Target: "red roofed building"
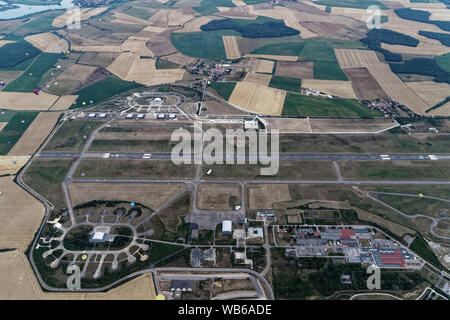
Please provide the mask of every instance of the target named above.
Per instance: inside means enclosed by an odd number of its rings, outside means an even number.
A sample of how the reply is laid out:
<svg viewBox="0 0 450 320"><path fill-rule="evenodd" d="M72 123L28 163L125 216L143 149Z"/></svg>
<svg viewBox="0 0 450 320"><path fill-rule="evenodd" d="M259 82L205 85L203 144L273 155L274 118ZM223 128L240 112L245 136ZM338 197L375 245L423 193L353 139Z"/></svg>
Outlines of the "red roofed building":
<svg viewBox="0 0 450 320"><path fill-rule="evenodd" d="M399 265L402 267L406 266L405 265L405 262L401 253L400 250L394 250L394 254L380 254L380 257L383 264L388 265Z"/></svg>
<svg viewBox="0 0 450 320"><path fill-rule="evenodd" d="M314 237L319 237L320 236L320 232L319 231L315 231L314 233Z"/></svg>
<svg viewBox="0 0 450 320"><path fill-rule="evenodd" d="M353 229L341 229L341 234L340 238L343 239L349 239L353 237L354 237L354 233Z"/></svg>

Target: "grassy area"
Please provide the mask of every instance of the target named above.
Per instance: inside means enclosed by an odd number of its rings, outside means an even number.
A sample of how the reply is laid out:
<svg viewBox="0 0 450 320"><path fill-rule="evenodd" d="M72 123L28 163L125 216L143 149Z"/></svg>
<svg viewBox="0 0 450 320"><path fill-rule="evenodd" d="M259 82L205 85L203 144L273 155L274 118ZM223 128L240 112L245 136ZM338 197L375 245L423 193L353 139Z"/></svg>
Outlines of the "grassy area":
<svg viewBox="0 0 450 320"><path fill-rule="evenodd" d="M346 161L339 161L341 172L344 178L353 179L391 179L408 180L417 179L440 180L448 179L450 175L450 164L445 161L362 161Z"/></svg>
<svg viewBox="0 0 450 320"><path fill-rule="evenodd" d="M280 152L293 153L297 152L302 153L312 152L319 153L376 153L380 154L399 153L446 153L450 152L450 142L446 135L421 134L417 135L393 134L378 134L344 135L326 134L316 135L300 134L296 135L282 134L280 137Z"/></svg>
<svg viewBox="0 0 450 320"><path fill-rule="evenodd" d="M444 268L441 264L438 259L428 246L426 242L422 237L418 236L418 238L417 236L411 245L410 244L410 249L429 262L435 266L439 268Z"/></svg>
<svg viewBox="0 0 450 320"><path fill-rule="evenodd" d="M270 176L264 176L260 175L260 171L261 167L266 167L259 164L223 164L203 165L203 179L304 179L331 180L336 179L335 173L330 161L311 161L285 160L279 162L279 169L276 175ZM210 175L206 175L206 172L211 169L212 171Z"/></svg>
<svg viewBox="0 0 450 320"><path fill-rule="evenodd" d="M381 116L381 113L369 109L356 100L350 99L339 99L317 98L288 92L283 107L282 115L289 116L357 116L362 117Z"/></svg>
<svg viewBox="0 0 450 320"><path fill-rule="evenodd" d="M269 87L280 89L288 91L299 92L300 90L301 83L301 79L291 78L290 77L272 76L271 80L269 84Z"/></svg>
<svg viewBox="0 0 450 320"><path fill-rule="evenodd" d="M61 184L70 167L72 160L37 159L32 163L23 176L23 179L25 183L52 203L58 208L64 208L66 205Z"/></svg>
<svg viewBox="0 0 450 320"><path fill-rule="evenodd" d="M224 46L222 36L227 35L240 35L238 32L230 30L221 30L217 31L192 32L186 33L172 33L171 40L175 47L184 54L189 56L214 60L215 59L226 59L226 55Z"/></svg>
<svg viewBox="0 0 450 320"><path fill-rule="evenodd" d="M22 112L6 111L5 114L0 116L0 119L8 121L8 123L0 132L0 155L6 155L18 141L29 126L39 113L37 112Z"/></svg>
<svg viewBox="0 0 450 320"><path fill-rule="evenodd" d="M108 77L97 82L74 93L79 96L76 101L76 105L72 106L71 109L74 108L82 107L84 101L88 105L91 100L95 104L108 99L116 95L127 91L133 89L141 87L143 85L135 83L121 80L117 78L112 77Z"/></svg>
<svg viewBox="0 0 450 320"><path fill-rule="evenodd" d="M3 91L25 92L29 92L42 86L41 79L44 74L51 68L56 64L56 63L62 56L61 54L51 53L46 53L42 52L36 59L26 71L18 78L9 84Z"/></svg>
<svg viewBox="0 0 450 320"><path fill-rule="evenodd" d="M104 159L94 160L82 160L74 175L76 177L80 177L83 172L86 177L111 178L193 178L195 171L195 165L175 165L172 161L158 160L134 160Z"/></svg>
<svg viewBox="0 0 450 320"><path fill-rule="evenodd" d="M450 212L450 205L446 202L432 199L413 197L405 197L394 195L375 194L374 196L380 200L409 215L421 214L433 217L441 217L440 211L444 209L448 212Z"/></svg>
<svg viewBox="0 0 450 320"><path fill-rule="evenodd" d="M100 121L78 120L79 121L66 122L55 134L46 146L44 151L71 151L76 152L81 151L83 143L94 129L103 123Z"/></svg>
<svg viewBox="0 0 450 320"><path fill-rule="evenodd" d="M228 100L230 97L236 85L236 82L215 82L211 84L211 87L222 97L226 100Z"/></svg>
<svg viewBox="0 0 450 320"><path fill-rule="evenodd" d="M421 193L428 196L432 196L444 198L450 198L450 187L446 186L397 186L393 187L383 186L377 186L376 189L370 188L372 190L383 192L392 192L403 193L416 194Z"/></svg>

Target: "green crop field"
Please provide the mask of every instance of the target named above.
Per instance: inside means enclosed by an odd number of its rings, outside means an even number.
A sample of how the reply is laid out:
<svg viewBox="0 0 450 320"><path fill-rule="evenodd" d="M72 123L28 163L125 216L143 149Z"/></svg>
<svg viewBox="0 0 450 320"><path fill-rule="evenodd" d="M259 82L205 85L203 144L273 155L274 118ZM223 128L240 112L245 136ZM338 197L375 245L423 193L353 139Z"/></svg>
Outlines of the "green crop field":
<svg viewBox="0 0 450 320"><path fill-rule="evenodd" d="M70 108L75 108L82 107L84 102L89 106L89 101L93 100L93 103L98 103L119 94L135 88L141 87L143 85L135 83L121 80L117 78L112 77L108 77L97 82L74 93L79 96L76 101L76 105L75 105Z"/></svg>
<svg viewBox="0 0 450 320"><path fill-rule="evenodd" d="M337 61L318 61L314 62L314 79L335 80L348 80L347 76L345 74L341 69L338 64Z"/></svg>
<svg viewBox="0 0 450 320"><path fill-rule="evenodd" d="M52 23L55 18L65 12L65 10L57 10L46 13L45 13L27 23L23 24L23 28L30 29L39 32L45 32L52 29L56 29L56 28L52 26Z"/></svg>
<svg viewBox="0 0 450 320"><path fill-rule="evenodd" d="M25 92L29 92L35 89L39 88L41 79L45 72L47 72L50 68L54 66L58 59L62 57L62 54L50 53L41 53L26 71L18 78L9 84L3 91Z"/></svg>
<svg viewBox="0 0 450 320"><path fill-rule="evenodd" d="M357 116L362 117L377 116L381 116L381 113L369 109L356 100L350 99L338 99L318 98L301 95L288 92L283 107L282 115L289 116Z"/></svg>
<svg viewBox="0 0 450 320"><path fill-rule="evenodd" d="M448 53L443 55L437 56L436 55L435 59L440 67L444 70L448 72L450 72L450 53Z"/></svg>
<svg viewBox="0 0 450 320"><path fill-rule="evenodd" d="M240 36L238 32L230 30L221 30L217 31L194 32L190 33L172 33L171 40L175 47L184 54L193 57L209 59L226 59L226 55L224 46L222 36L227 35L231 35Z"/></svg>
<svg viewBox="0 0 450 320"><path fill-rule="evenodd" d="M388 8L382 3L378 1L374 0L323 0L319 0L321 1L316 1L317 4L322 5L333 7L343 7L352 8L367 9L369 6L374 5L378 6L381 10L386 10L390 9Z"/></svg>
<svg viewBox="0 0 450 320"><path fill-rule="evenodd" d="M217 7L233 7L235 6L231 0L202 0L200 6L196 6L192 8L202 15L207 15L212 14L218 11Z"/></svg>
<svg viewBox="0 0 450 320"><path fill-rule="evenodd" d="M20 41L22 42L10 43L0 47L0 67L5 69L9 69L15 67L20 64L26 61L32 61L32 58L39 54L41 52L26 41Z"/></svg>
<svg viewBox="0 0 450 320"><path fill-rule="evenodd" d="M236 83L237 82L215 82L211 84L212 88L222 97L227 100L228 100L232 93L235 87Z"/></svg>
<svg viewBox="0 0 450 320"><path fill-rule="evenodd" d="M8 123L0 132L0 155L6 155L20 138L38 114L38 112L25 112L5 111L5 114L0 115L0 120L5 119Z"/></svg>
<svg viewBox="0 0 450 320"><path fill-rule="evenodd" d="M300 90L301 83L301 79L291 78L290 77L272 76L271 80L269 84L269 87L280 89L288 91L299 92Z"/></svg>

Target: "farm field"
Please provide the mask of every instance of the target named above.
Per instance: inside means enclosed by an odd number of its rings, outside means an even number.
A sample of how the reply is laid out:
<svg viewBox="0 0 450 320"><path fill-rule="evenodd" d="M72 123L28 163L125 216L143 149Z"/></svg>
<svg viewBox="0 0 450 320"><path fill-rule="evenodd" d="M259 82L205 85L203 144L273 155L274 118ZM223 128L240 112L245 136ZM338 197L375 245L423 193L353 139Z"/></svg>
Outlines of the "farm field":
<svg viewBox="0 0 450 320"><path fill-rule="evenodd" d="M10 111L5 115L0 115L0 119L5 118L8 123L3 128L0 132L0 155L7 155L31 124L37 116L39 114L36 112L18 112Z"/></svg>
<svg viewBox="0 0 450 320"><path fill-rule="evenodd" d="M223 36L222 38L224 45L227 59L236 59L241 57L241 56L237 42L235 36Z"/></svg>
<svg viewBox="0 0 450 320"><path fill-rule="evenodd" d="M302 81L302 87L317 90L337 97L349 99L355 99L357 98L354 91L352 87L352 81L324 80L306 79Z"/></svg>
<svg viewBox="0 0 450 320"><path fill-rule="evenodd" d="M243 80L245 82L249 82L263 85L264 86L269 86L270 81L271 83L272 76L269 74L249 73L247 73L247 74Z"/></svg>
<svg viewBox="0 0 450 320"><path fill-rule="evenodd" d="M276 76L272 76L269 83L269 87L290 91L298 93L302 84L302 80L295 78Z"/></svg>
<svg viewBox="0 0 450 320"><path fill-rule="evenodd" d="M9 152L8 155L31 155L35 153L35 152L44 141L53 129L57 122L61 113L53 112L51 113L40 113L34 120L19 140Z"/></svg>
<svg viewBox="0 0 450 320"><path fill-rule="evenodd" d="M276 208L276 203L281 203L292 200L289 189L289 185L285 184L265 184L267 185L259 184L252 184L247 187L248 199L248 209L272 209Z"/></svg>
<svg viewBox="0 0 450 320"><path fill-rule="evenodd" d="M12 251L4 252L0 253L0 285L7 290L0 291L0 299L5 300L101 300L154 300L156 296L152 274L148 273L137 277L134 279L106 292L92 293L57 293L43 292L37 280L25 254L16 249Z"/></svg>
<svg viewBox="0 0 450 320"><path fill-rule="evenodd" d="M287 93L282 112L282 115L289 116L358 116L362 117L367 116L381 116L381 113L367 108L356 100L350 99L340 99L318 98L291 93Z"/></svg>
<svg viewBox="0 0 450 320"><path fill-rule="evenodd" d="M27 163L30 157L28 156L0 156L0 176L7 175L13 175L17 173L20 169L22 167Z"/></svg>
<svg viewBox="0 0 450 320"><path fill-rule="evenodd" d="M254 70L254 72L259 73L268 73L272 74L274 66L274 61L261 59L257 59L255 63Z"/></svg>
<svg viewBox="0 0 450 320"><path fill-rule="evenodd" d="M43 33L41 34L37 34L30 36L25 37L25 40L32 44L35 47L44 52L53 53L59 53L68 51L69 47L67 40L63 39L52 33Z"/></svg>
<svg viewBox="0 0 450 320"><path fill-rule="evenodd" d="M59 53L45 53L45 52L38 55L29 68L18 78L9 84L2 92L31 92L35 89L39 89L39 85L43 85L41 82L41 77L51 68L55 65L57 61L62 55Z"/></svg>
<svg viewBox="0 0 450 320"><path fill-rule="evenodd" d="M393 73L388 65L379 61L374 51L360 50L335 49L336 54L340 67L345 70L347 68L366 68L377 82L382 90L393 100L405 105L414 112L418 114L424 114L428 107L426 103L401 81L399 77Z"/></svg>
<svg viewBox="0 0 450 320"><path fill-rule="evenodd" d="M2 191L2 195L0 198L0 205L2 209L0 215L0 248L18 248L22 250L26 249L33 238L35 233L43 218L45 213L45 207L36 199L16 184L14 182L12 177L8 176L0 177L0 188Z"/></svg>
<svg viewBox="0 0 450 320"><path fill-rule="evenodd" d="M235 87L229 99L230 103L240 108L253 113L277 115L280 115L282 110L286 92L276 89L269 88L259 84L248 82L238 82Z"/></svg>

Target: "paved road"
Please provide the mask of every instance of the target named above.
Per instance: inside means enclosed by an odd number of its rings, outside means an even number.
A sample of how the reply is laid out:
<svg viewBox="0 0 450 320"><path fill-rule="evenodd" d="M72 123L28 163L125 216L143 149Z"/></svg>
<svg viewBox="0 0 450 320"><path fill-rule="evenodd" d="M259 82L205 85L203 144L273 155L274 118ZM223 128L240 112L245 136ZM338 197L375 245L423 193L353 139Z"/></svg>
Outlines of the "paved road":
<svg viewBox="0 0 450 320"><path fill-rule="evenodd" d="M344 153L340 154L324 153L317 154L309 153L283 153L279 155L280 160L351 160L450 160L450 154L370 154L348 154ZM146 153L139 153L107 152L103 153L97 152L86 152L82 153L68 152L41 152L39 155L40 158L53 158L58 159L78 157L83 158L108 158L131 159L141 159L149 155ZM171 153L152 153L150 159L171 159ZM239 158L240 159L244 158L244 155L240 156L235 155L235 159ZM245 159L248 160L250 156L245 154ZM250 157L255 159L255 154Z"/></svg>

